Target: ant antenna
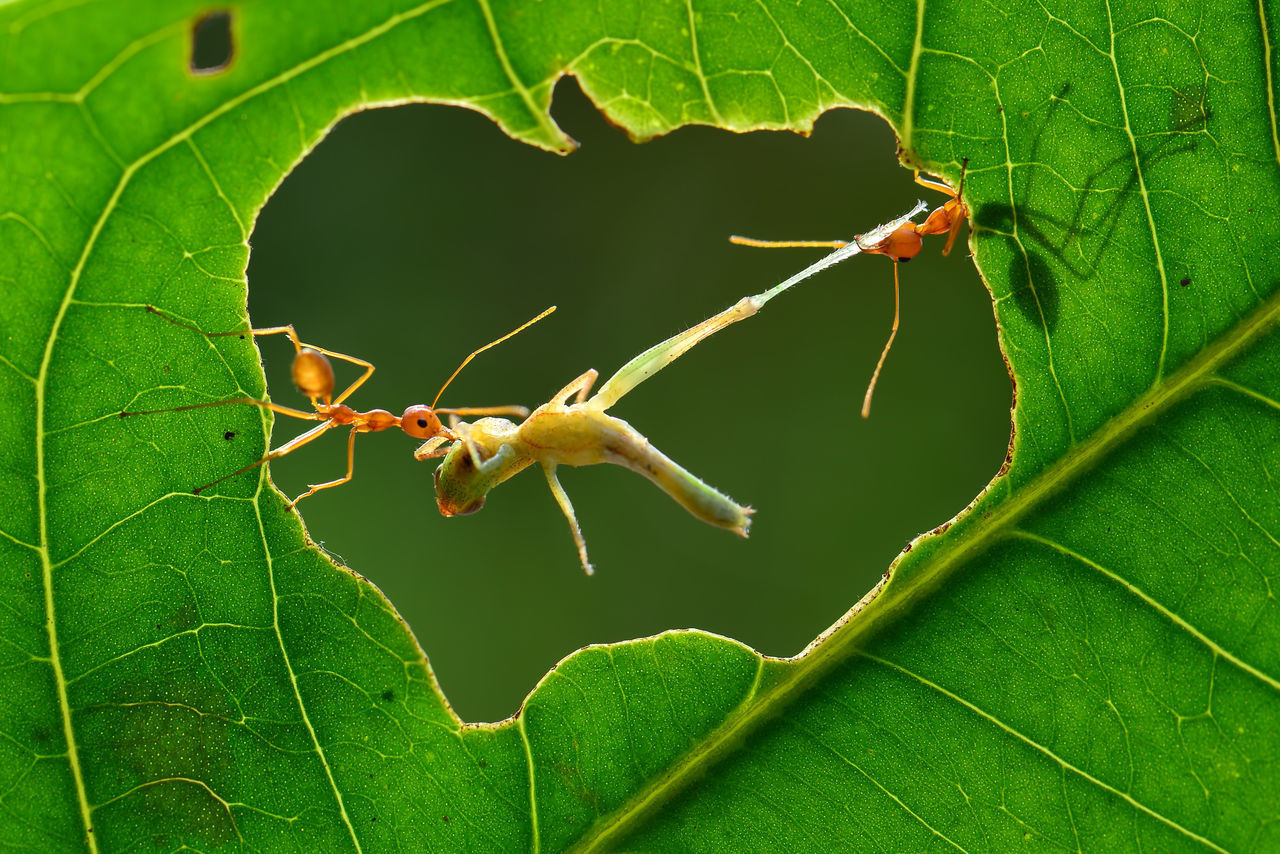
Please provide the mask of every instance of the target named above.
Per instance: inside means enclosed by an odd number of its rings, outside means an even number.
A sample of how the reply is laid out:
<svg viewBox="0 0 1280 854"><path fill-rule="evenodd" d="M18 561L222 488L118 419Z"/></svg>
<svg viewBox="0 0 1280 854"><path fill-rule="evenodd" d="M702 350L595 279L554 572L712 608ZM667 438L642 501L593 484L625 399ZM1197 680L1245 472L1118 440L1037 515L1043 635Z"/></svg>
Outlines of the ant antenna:
<svg viewBox="0 0 1280 854"><path fill-rule="evenodd" d="M479 354L507 340L555 311L557 307L553 305L514 330L476 350L466 357L440 389L430 407L434 411L445 411L436 409L436 405L446 389L466 365Z"/></svg>

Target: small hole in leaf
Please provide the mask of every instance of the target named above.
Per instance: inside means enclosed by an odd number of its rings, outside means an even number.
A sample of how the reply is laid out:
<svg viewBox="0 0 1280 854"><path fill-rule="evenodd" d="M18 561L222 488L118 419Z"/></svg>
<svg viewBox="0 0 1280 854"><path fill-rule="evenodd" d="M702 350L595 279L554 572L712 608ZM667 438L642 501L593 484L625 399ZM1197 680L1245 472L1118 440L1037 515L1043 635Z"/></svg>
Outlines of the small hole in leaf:
<svg viewBox="0 0 1280 854"><path fill-rule="evenodd" d="M231 15L229 11L221 10L206 13L196 20L192 30L192 43L190 69L195 74L214 74L225 70L233 59L234 49L231 27Z"/></svg>

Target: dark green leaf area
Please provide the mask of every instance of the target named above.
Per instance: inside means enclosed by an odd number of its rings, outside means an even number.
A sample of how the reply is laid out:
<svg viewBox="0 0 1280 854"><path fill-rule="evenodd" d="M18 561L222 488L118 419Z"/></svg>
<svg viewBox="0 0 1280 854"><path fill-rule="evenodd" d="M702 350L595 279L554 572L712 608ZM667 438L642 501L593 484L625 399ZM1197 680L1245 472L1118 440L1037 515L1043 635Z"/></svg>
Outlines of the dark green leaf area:
<svg viewBox="0 0 1280 854"><path fill-rule="evenodd" d="M324 7L285 0L231 6L234 57L224 71L192 76L190 34L204 4L109 1L87 4L8 3L0 12L0 402L6 414L0 478L0 846L41 850L602 850L1272 850L1280 847L1280 633L1273 589L1280 557L1279 465L1280 186L1275 11L1268 4L1014 3L569 3L460 0ZM956 180L966 159L973 251L992 295L1017 393L1011 465L944 533L917 541L877 591L799 658L772 663L730 640L693 632L585 649L560 663L510 722L471 726L453 716L414 638L376 588L323 554L271 486L265 467L199 490L263 455L273 419L249 405L119 416L265 393L256 348L243 331L248 241L257 211L291 167L349 110L424 99L479 109L520 140L563 152L572 144L547 115L555 79L572 73L606 114L641 139L696 121L732 129L807 128L825 108L871 106L893 122L906 160Z"/></svg>
<svg viewBox="0 0 1280 854"><path fill-rule="evenodd" d="M805 706L766 725L751 750L727 759L721 773L697 783L669 811L626 844L636 849L745 848L764 838L776 850L971 850L976 848L1202 850L1208 839L1228 850L1266 850L1277 842L1273 822L1277 751L1271 735L1280 724L1275 681L1188 624L1183 614L1147 600L1139 585L1113 575L1100 561L1129 546L1073 554L1061 544L1027 530L988 552L974 568L916 612L911 623L878 640L816 686ZM1190 574L1165 596L1202 618L1210 580ZM1245 612L1265 607L1267 593L1255 590ZM1049 529L1062 519L1053 514L1030 527ZM1099 499L1088 486L1072 502ZM1234 640L1238 632L1224 627L1218 638Z"/></svg>

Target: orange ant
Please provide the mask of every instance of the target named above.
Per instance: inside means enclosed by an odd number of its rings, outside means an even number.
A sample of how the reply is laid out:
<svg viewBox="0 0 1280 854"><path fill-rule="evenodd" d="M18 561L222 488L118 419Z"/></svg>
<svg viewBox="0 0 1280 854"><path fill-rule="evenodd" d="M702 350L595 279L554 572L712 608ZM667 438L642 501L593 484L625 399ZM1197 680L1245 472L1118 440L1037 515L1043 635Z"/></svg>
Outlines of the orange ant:
<svg viewBox="0 0 1280 854"><path fill-rule="evenodd" d="M968 161L967 157L962 160L962 168L959 188L954 192L945 184L920 177L919 169L915 171L914 179L917 184L939 191L951 197L947 202L931 211L922 225L908 220L886 236L873 242L866 242L861 234L850 241L767 241L731 235L730 240L734 244L765 248L831 248L839 250L852 244L865 253L886 255L894 262L895 311L891 332L878 361L866 391L861 412L863 418L869 417L872 397L880 374L899 327L899 294L898 263L911 261L921 250L923 236L946 233L948 237L942 255L949 255L961 225L967 219L968 210L961 198ZM818 264L803 272L800 278L817 271Z"/></svg>
<svg viewBox="0 0 1280 854"><path fill-rule="evenodd" d="M361 413L343 402L371 377L376 367L368 361L301 342L291 325L210 334L148 305L146 310L177 326L195 331L206 337L286 335L296 348L291 377L299 391L309 399L315 411L309 412L246 396L156 410L120 412L121 417L184 411L233 404L253 405L297 419L322 422L251 463L193 490L194 494L297 450L335 427L351 426L347 447L347 471L344 477L319 484L309 484L309 490L287 504L290 510L303 499L319 491L347 483L353 478L355 436L360 433L372 433L398 427L411 437L427 441L440 437L455 440L460 438L440 421L439 414L462 415L512 415L525 418L530 411L524 406L437 408L438 401L453 380L474 357L508 339L555 311L556 307L552 306L514 330L471 353L444 383L431 405L412 405L399 416L380 408ZM363 373L343 391L334 398L335 379L333 368L328 357L333 357L363 368Z"/></svg>

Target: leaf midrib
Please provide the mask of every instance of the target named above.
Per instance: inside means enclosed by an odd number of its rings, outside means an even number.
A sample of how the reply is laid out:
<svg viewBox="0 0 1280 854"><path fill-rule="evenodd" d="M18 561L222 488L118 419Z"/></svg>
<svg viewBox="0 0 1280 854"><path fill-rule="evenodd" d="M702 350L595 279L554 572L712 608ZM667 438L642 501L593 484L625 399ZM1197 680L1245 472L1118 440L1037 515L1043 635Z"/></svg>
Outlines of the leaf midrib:
<svg viewBox="0 0 1280 854"><path fill-rule="evenodd" d="M673 768L633 795L618 810L592 827L570 850L592 852L628 835L649 815L693 782L705 776L711 766L732 752L751 731L777 716L802 693L804 688L856 652L869 638L902 615L958 569L1012 533L1018 521L1075 480L1141 428L1191 394L1216 381L1214 372L1280 322L1280 294L1279 290L1163 382L1154 385L1085 440L1075 445L1057 462L976 523L954 548L940 550L930 563L895 584L892 575L826 631L821 640L787 662L788 672L752 704L750 698L696 749L680 759ZM977 500L955 518L953 525L966 518L995 484L994 480Z"/></svg>

